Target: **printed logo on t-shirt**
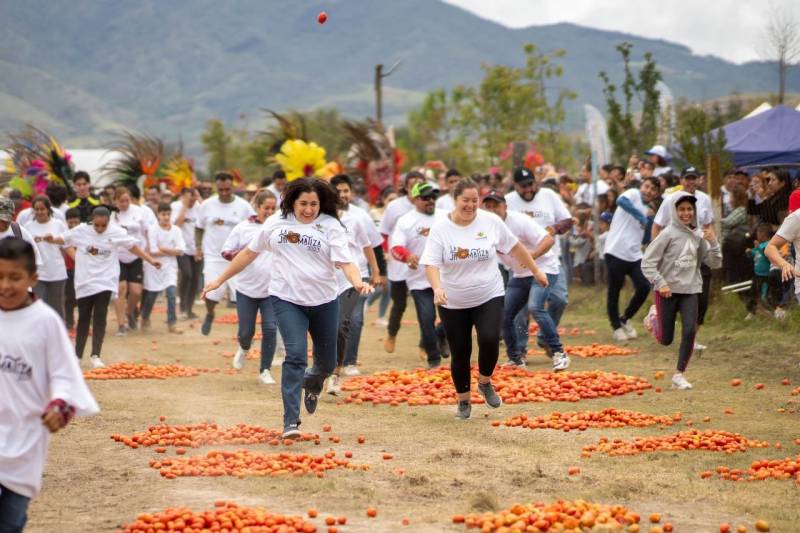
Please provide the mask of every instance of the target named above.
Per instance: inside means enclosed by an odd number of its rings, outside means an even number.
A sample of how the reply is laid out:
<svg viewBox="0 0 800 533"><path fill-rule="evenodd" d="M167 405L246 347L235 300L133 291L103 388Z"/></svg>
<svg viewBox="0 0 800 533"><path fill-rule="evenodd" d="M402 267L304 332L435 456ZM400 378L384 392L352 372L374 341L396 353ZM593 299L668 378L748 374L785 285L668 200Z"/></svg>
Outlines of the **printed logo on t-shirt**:
<svg viewBox="0 0 800 533"><path fill-rule="evenodd" d="M430 228L428 227L419 227L416 234L424 237L428 236L430 232Z"/></svg>
<svg viewBox="0 0 800 533"><path fill-rule="evenodd" d="M450 246L450 259L451 261L471 259L472 260L483 261L488 260L490 255L488 250L479 248L474 248L470 249Z"/></svg>
<svg viewBox="0 0 800 533"><path fill-rule="evenodd" d="M18 381L30 380L32 377L32 367L21 359L20 357L16 357L9 355L4 355L0 361L0 371L16 375Z"/></svg>
<svg viewBox="0 0 800 533"><path fill-rule="evenodd" d="M679 256L673 264L680 269L684 269L695 268L697 265L697 245L693 242L687 239Z"/></svg>
<svg viewBox="0 0 800 533"><path fill-rule="evenodd" d="M224 219L222 219L218 218L219 219L215 219L213 222L215 225L222 226L226 223Z"/></svg>
<svg viewBox="0 0 800 533"><path fill-rule="evenodd" d="M94 246L88 246L85 250L87 254L94 256L108 257L111 253L111 250L100 249Z"/></svg>
<svg viewBox="0 0 800 533"><path fill-rule="evenodd" d="M478 232L476 238L477 240L481 240L486 239L487 235L485 232Z"/></svg>
<svg viewBox="0 0 800 533"><path fill-rule="evenodd" d="M319 252L321 245L320 241L312 237L287 230L280 230L278 244L299 244L305 246L310 251L315 252Z"/></svg>

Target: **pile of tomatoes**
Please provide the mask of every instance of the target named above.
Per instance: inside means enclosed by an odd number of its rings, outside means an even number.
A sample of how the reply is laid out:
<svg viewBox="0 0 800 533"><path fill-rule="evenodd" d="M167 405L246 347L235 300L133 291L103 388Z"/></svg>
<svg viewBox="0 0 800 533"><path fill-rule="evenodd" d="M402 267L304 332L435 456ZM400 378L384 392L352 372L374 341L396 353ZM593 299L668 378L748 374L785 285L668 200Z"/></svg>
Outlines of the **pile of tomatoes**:
<svg viewBox="0 0 800 533"><path fill-rule="evenodd" d="M594 371L553 373L544 371L530 372L516 367L501 367L496 370L493 377L494 388L505 403L561 401L575 402L585 399L617 396L652 388L647 379L611 372ZM364 403L398 405L404 403L413 406L454 404L456 400L449 368L440 368L432 370L419 369L414 371L391 370L349 379L344 383L343 390L351 392L345 399L346 403L360 404ZM477 368L473 368L472 403L483 403L483 398L477 393Z"/></svg>
<svg viewBox="0 0 800 533"><path fill-rule="evenodd" d="M601 438L597 444L585 446L582 454L585 458L593 453L604 453L610 456L629 456L660 451L667 451L671 452L693 450L711 451L731 454L745 451L749 448L762 448L769 447L769 442L751 440L737 433L715 430L709 430L701 431L693 429L676 433L671 435L656 437L638 437L631 441L616 439Z"/></svg>
<svg viewBox="0 0 800 533"><path fill-rule="evenodd" d="M565 345L564 349L567 354L571 356L583 358L602 358L612 356L626 356L638 353L638 350L624 347L595 343L589 345ZM540 350L532 349L528 351L528 355L544 355L544 351Z"/></svg>
<svg viewBox="0 0 800 533"><path fill-rule="evenodd" d="M716 467L716 472L721 479L733 481L760 481L768 479L788 480L793 479L800 486L800 454L794 458L787 457L781 460L764 459L754 461L748 470L737 469L733 469L723 466ZM709 470L700 474L701 478L706 479L711 477L715 474Z"/></svg>
<svg viewBox="0 0 800 533"><path fill-rule="evenodd" d="M120 362L107 365L106 367L84 371L84 379L101 380L140 379L164 379L178 377L195 377L202 373L219 373L219 369L198 368L185 366L177 364L157 365L153 365L145 363L132 363Z"/></svg>
<svg viewBox="0 0 800 533"><path fill-rule="evenodd" d="M669 426L681 420L681 415L677 413L671 416L665 415L651 415L639 412L610 408L598 411L554 412L549 414L532 417L522 414L509 418L502 422L496 421L492 422L493 426L521 427L529 429L553 429L568 432L574 430L582 431L591 428L645 427L654 425Z"/></svg>

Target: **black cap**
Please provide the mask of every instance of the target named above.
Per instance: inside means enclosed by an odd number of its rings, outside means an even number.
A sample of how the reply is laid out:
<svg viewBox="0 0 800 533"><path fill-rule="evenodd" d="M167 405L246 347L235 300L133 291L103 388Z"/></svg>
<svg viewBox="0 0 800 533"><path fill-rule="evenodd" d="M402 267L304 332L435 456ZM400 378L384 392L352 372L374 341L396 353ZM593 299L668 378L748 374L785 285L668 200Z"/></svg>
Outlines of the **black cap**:
<svg viewBox="0 0 800 533"><path fill-rule="evenodd" d="M677 198L674 205L676 206L680 204L681 203L688 202L694 205L695 204L697 203L697 198L693 195L689 194L685 194Z"/></svg>
<svg viewBox="0 0 800 533"><path fill-rule="evenodd" d="M503 194L495 189L490 190L484 197L482 201L490 200L495 201L499 203L505 203L505 198Z"/></svg>
<svg viewBox="0 0 800 533"><path fill-rule="evenodd" d="M513 177L515 183L522 184L529 183L535 180L533 172L529 168L522 167L515 170Z"/></svg>
<svg viewBox="0 0 800 533"><path fill-rule="evenodd" d="M696 169L696 168L692 166L688 166L683 169L681 174L681 178L685 178L689 176L699 177L699 173Z"/></svg>

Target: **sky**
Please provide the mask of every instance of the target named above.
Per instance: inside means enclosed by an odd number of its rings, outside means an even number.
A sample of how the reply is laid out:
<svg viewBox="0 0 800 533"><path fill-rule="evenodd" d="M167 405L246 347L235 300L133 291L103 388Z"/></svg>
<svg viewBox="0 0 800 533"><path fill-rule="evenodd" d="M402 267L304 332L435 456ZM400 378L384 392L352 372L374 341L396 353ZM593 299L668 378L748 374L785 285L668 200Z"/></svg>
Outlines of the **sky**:
<svg viewBox="0 0 800 533"><path fill-rule="evenodd" d="M762 59L760 44L769 15L771 5L778 9L794 10L796 20L800 20L800 3L795 0L748 1L744 0L475 0L443 0L448 3L464 8L482 17L514 28L563 22L568 22L601 29L619 31L640 36L663 39L688 46L695 54L717 56L736 63Z"/></svg>

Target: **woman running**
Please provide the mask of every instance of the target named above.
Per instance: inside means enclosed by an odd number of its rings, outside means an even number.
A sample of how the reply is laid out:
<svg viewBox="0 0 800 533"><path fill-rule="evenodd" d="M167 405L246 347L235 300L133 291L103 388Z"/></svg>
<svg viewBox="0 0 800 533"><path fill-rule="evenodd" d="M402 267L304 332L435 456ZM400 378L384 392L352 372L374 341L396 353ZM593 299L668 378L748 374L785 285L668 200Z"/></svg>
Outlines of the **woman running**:
<svg viewBox="0 0 800 533"><path fill-rule="evenodd" d="M454 192L455 208L447 217L433 224L419 264L425 265L426 275L434 293L434 303L440 307L440 313L451 352L451 372L458 399L457 418L468 419L471 414L470 392L471 380L472 328L476 329L479 352L478 357L479 370L478 389L489 407L496 408L503 403L491 384L491 378L498 361L500 336L504 304L504 288L497 261L497 253L508 254L532 272L539 285L546 287L549 279L537 266L530 254L496 214L480 210L479 186L472 179L463 179L456 186Z"/></svg>
<svg viewBox="0 0 800 533"><path fill-rule="evenodd" d="M78 322L76 330L76 351L78 358L82 358L91 325L92 331L91 365L95 368L105 367L100 357L105 334L108 307L112 297L116 294L119 286L118 280L120 274L119 247L160 269L160 264L138 246L138 240L128 235L126 231L115 225L110 225L110 211L104 207L98 207L93 210L91 223L79 225L60 236L46 235L41 238L44 242L76 247L75 287L78 310Z"/></svg>
<svg viewBox="0 0 800 533"><path fill-rule="evenodd" d="M328 183L315 178L302 178L289 183L280 206L280 213L267 220L248 246L241 251L221 275L203 288L205 293L216 289L255 260L260 253L272 252L273 265L269 293L287 352L282 371L282 394L284 410L284 438L299 437L301 389L305 391L304 403L309 414L313 414L325 379L332 373L337 361L338 303L338 287L335 272L339 267L354 288L362 294L371 293L372 287L361 280L361 274L349 251L346 230L338 219L338 195ZM307 370L307 337L310 333L313 343L313 367Z"/></svg>
<svg viewBox="0 0 800 533"><path fill-rule="evenodd" d="M60 235L66 232L68 228L65 223L53 216L53 210L49 199L45 196L37 196L32 203L33 218L24 226L34 238L42 259L42 264L38 271L38 282L33 288L35 294L46 303L51 306L62 319L64 318L64 303L67 275L66 266L61 246L41 241L44 235Z"/></svg>
<svg viewBox="0 0 800 533"><path fill-rule="evenodd" d="M254 336L257 316L261 313L261 327L262 337L261 344L260 379L263 384L274 384L275 380L271 374L271 368L276 348L276 338L277 324L272 302L269 298L270 273L272 268L271 253L262 253L249 265L235 277L234 283L237 293L238 336L239 347L233 359L233 367L239 371L243 366ZM260 231L264 223L276 210L277 199L269 189L262 189L253 196L252 205L256 214L235 226L223 245L222 256L229 260L233 260L237 253L246 247Z"/></svg>

